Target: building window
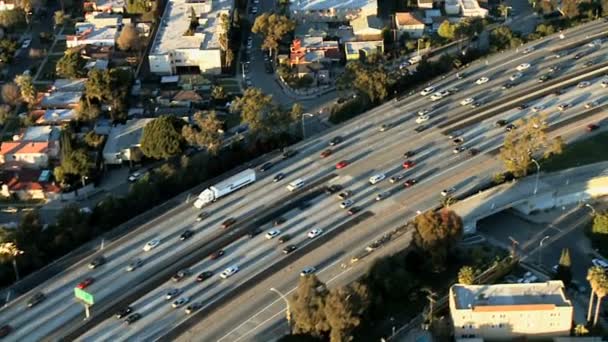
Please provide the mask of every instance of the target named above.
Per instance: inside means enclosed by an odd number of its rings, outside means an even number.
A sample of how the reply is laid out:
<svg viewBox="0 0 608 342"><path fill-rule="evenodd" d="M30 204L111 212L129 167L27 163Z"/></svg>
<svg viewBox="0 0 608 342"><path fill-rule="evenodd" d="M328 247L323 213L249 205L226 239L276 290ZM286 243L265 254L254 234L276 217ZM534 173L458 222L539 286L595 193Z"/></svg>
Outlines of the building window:
<svg viewBox="0 0 608 342"><path fill-rule="evenodd" d="M498 326L498 328L503 328L503 324L501 322Z"/></svg>

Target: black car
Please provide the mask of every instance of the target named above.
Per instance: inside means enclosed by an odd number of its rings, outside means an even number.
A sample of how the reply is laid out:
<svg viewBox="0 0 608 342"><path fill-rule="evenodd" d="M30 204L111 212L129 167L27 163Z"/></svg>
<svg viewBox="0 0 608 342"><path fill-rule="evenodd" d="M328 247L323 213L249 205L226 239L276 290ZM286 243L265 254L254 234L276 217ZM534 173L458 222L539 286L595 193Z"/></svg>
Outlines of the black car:
<svg viewBox="0 0 608 342"><path fill-rule="evenodd" d="M426 125L419 125L416 129L415 127L415 132L420 133L427 129L429 127Z"/></svg>
<svg viewBox="0 0 608 342"><path fill-rule="evenodd" d="M479 152L479 150L475 148L472 148L468 150L468 152L470 156L474 156L478 154Z"/></svg>
<svg viewBox="0 0 608 342"><path fill-rule="evenodd" d="M524 103L520 104L517 108L518 110L522 110L528 108L529 106L528 104Z"/></svg>
<svg viewBox="0 0 608 342"><path fill-rule="evenodd" d="M273 179L273 182L277 182L283 179L284 179L285 175L284 173L278 173L278 175L277 173Z"/></svg>
<svg viewBox="0 0 608 342"><path fill-rule="evenodd" d="M576 54L572 57L576 60L577 60L585 56L586 54L584 52L580 52Z"/></svg>
<svg viewBox="0 0 608 342"><path fill-rule="evenodd" d="M116 313L115 316L117 319L121 319L127 316L133 311L131 307L129 306L126 307Z"/></svg>
<svg viewBox="0 0 608 342"><path fill-rule="evenodd" d="M141 314L137 313L135 313L131 315L125 320L126 324L130 325L131 324L137 321L141 318Z"/></svg>
<svg viewBox="0 0 608 342"><path fill-rule="evenodd" d="M44 294L40 292L39 292L35 294L28 300L27 305L29 308L33 307L41 302L46 298Z"/></svg>
<svg viewBox="0 0 608 342"><path fill-rule="evenodd" d="M283 159L287 159L292 157L296 155L297 153L297 151L293 150L285 150L282 155Z"/></svg>
<svg viewBox="0 0 608 342"><path fill-rule="evenodd" d="M505 83L502 87L502 89L508 89L512 88L515 84L508 82L509 83Z"/></svg>
<svg viewBox="0 0 608 342"><path fill-rule="evenodd" d="M499 120L495 122L495 126L499 127L503 127L507 125L509 123L505 120L501 119L502 120Z"/></svg>
<svg viewBox="0 0 608 342"><path fill-rule="evenodd" d="M202 212L197 216L196 221L199 222L208 217L209 217L209 213L207 212Z"/></svg>
<svg viewBox="0 0 608 342"><path fill-rule="evenodd" d="M471 106L469 107L473 108L477 108L483 104L483 102L481 101L475 101L469 105Z"/></svg>
<svg viewBox="0 0 608 342"><path fill-rule="evenodd" d="M172 278L172 279L174 282L178 282L182 280L190 274L190 271L188 270L179 270Z"/></svg>
<svg viewBox="0 0 608 342"><path fill-rule="evenodd" d="M222 249L217 251L212 254L211 253L210 259L214 260L217 259L225 254L225 251Z"/></svg>
<svg viewBox="0 0 608 342"><path fill-rule="evenodd" d="M589 67L594 65L594 62L592 61L588 61L584 63L583 66L584 67Z"/></svg>
<svg viewBox="0 0 608 342"><path fill-rule="evenodd" d="M7 324L7 325L2 326L0 329L0 338L6 337L13 329L12 330L12 326L11 326Z"/></svg>
<svg viewBox="0 0 608 342"><path fill-rule="evenodd" d="M558 89L552 93L556 96L558 96L563 94L567 91L564 89Z"/></svg>
<svg viewBox="0 0 608 342"><path fill-rule="evenodd" d="M550 75L542 75L538 80L539 83L542 83L552 78L551 77Z"/></svg>
<svg viewBox="0 0 608 342"><path fill-rule="evenodd" d="M361 211L361 208L356 206L354 206L349 209L347 213L349 214L347 215L353 215Z"/></svg>
<svg viewBox="0 0 608 342"><path fill-rule="evenodd" d="M326 186L325 192L328 194L333 194L341 190L342 190L342 186L337 184L334 184L327 187Z"/></svg>
<svg viewBox="0 0 608 342"><path fill-rule="evenodd" d="M186 240L193 236L194 233L190 230L186 230L181 234L179 239L182 241Z"/></svg>
<svg viewBox="0 0 608 342"><path fill-rule="evenodd" d="M297 249L297 246L295 245L288 245L283 249L283 253L286 254L290 253Z"/></svg>
<svg viewBox="0 0 608 342"><path fill-rule="evenodd" d="M280 236L278 240L279 243L284 243L291 239L291 235L289 234L284 234Z"/></svg>
<svg viewBox="0 0 608 342"><path fill-rule="evenodd" d="M517 127L513 124L509 124L505 127L505 131L509 132L515 129Z"/></svg>
<svg viewBox="0 0 608 342"><path fill-rule="evenodd" d="M262 234L262 230L259 228L255 228L249 232L248 235L251 239L252 238L260 234L261 232Z"/></svg>
<svg viewBox="0 0 608 342"><path fill-rule="evenodd" d="M286 219L283 217L279 217L275 219L273 223L274 226L278 226L286 222Z"/></svg>
<svg viewBox="0 0 608 342"><path fill-rule="evenodd" d="M272 162L268 162L264 164L260 167L260 171L263 172L264 172L270 169L271 167L272 169L273 164Z"/></svg>
<svg viewBox="0 0 608 342"><path fill-rule="evenodd" d="M412 150L408 151L403 154L404 158L409 158L415 155L417 153L414 151L410 151Z"/></svg>
<svg viewBox="0 0 608 342"><path fill-rule="evenodd" d="M104 256L99 256L95 258L88 264L88 266L90 269L94 269L104 264L105 264L106 260Z"/></svg>
<svg viewBox="0 0 608 342"><path fill-rule="evenodd" d="M205 271L203 272L197 276L196 281L198 282L202 282L205 280L210 278L214 273L211 271Z"/></svg>
<svg viewBox="0 0 608 342"><path fill-rule="evenodd" d="M334 146L342 142L343 140L343 138L339 136L337 136L335 137L331 140L329 144L330 146Z"/></svg>

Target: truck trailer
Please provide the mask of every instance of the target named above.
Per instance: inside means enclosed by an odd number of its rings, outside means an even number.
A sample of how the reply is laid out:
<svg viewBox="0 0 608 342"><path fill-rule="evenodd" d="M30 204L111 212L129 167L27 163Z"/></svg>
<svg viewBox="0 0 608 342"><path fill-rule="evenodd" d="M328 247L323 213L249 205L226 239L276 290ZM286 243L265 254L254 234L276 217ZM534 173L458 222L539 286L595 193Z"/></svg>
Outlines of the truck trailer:
<svg viewBox="0 0 608 342"><path fill-rule="evenodd" d="M243 187L256 181L256 174L254 169L247 169L202 191L194 203L194 206L199 209L206 205L215 201L222 197L227 195Z"/></svg>

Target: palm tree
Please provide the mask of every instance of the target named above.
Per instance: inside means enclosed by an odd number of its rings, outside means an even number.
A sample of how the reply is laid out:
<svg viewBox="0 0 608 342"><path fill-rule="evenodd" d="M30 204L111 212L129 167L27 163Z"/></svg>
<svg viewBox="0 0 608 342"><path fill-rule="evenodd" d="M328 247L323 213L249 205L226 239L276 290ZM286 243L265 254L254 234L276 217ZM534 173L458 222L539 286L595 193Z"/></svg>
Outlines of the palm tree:
<svg viewBox="0 0 608 342"><path fill-rule="evenodd" d="M594 266L588 269L587 279L590 285L591 290L587 318L587 322L590 322L592 313L594 295L595 295L598 288L598 283L597 281L601 274L605 273L602 268L597 266Z"/></svg>
<svg viewBox="0 0 608 342"><path fill-rule="evenodd" d="M597 284L596 294L598 299L597 301L595 313L593 323L593 327L595 327L599 318L599 312L602 300L604 296L608 295L608 277L603 269L602 272L598 274L596 282Z"/></svg>

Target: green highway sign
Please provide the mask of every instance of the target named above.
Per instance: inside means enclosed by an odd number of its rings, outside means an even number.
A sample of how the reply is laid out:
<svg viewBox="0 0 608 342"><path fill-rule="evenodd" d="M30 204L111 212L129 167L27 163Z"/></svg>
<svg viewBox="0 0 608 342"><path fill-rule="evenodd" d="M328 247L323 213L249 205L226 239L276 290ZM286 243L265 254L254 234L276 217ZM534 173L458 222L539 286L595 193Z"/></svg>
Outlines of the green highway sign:
<svg viewBox="0 0 608 342"><path fill-rule="evenodd" d="M74 288L74 293L76 298L81 300L84 302L89 305L93 305L94 303L94 298L92 294L87 292L83 290L78 288Z"/></svg>

